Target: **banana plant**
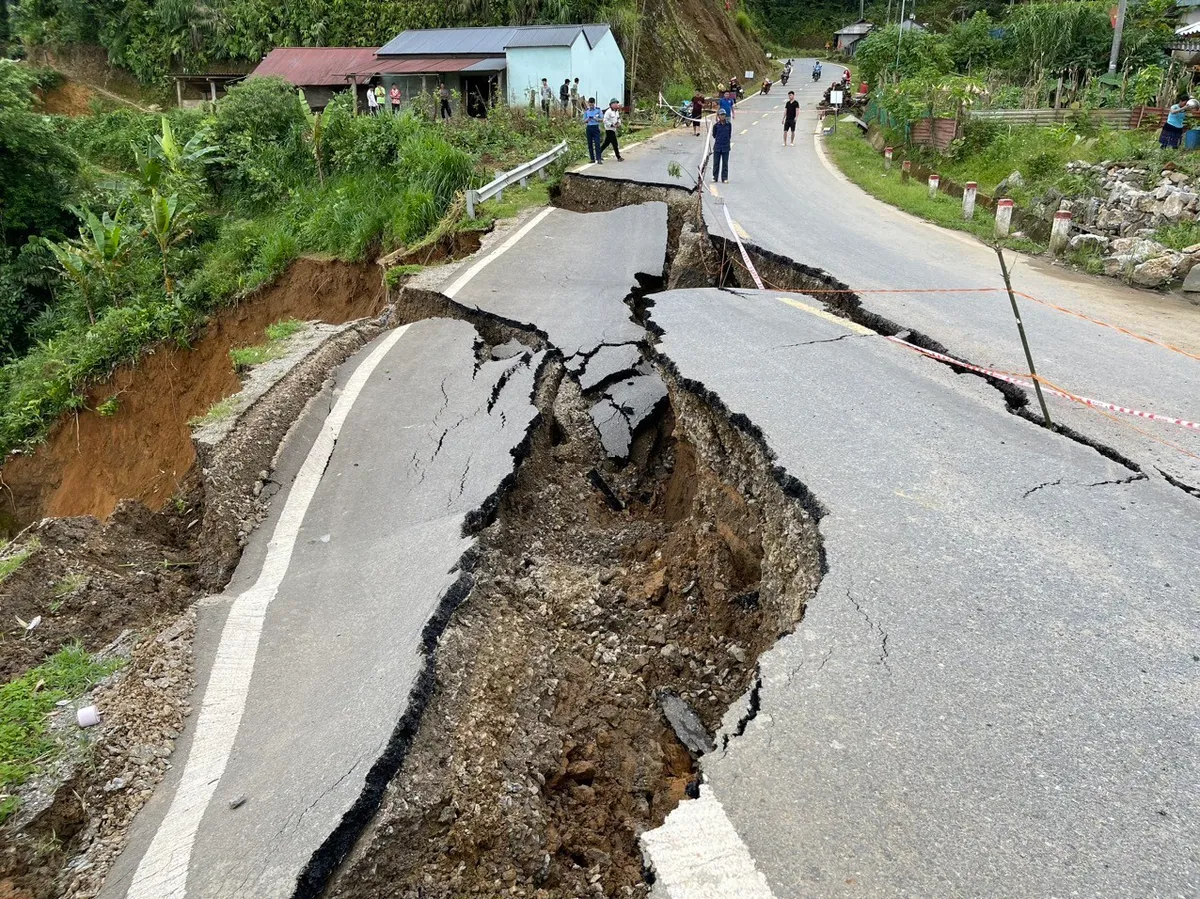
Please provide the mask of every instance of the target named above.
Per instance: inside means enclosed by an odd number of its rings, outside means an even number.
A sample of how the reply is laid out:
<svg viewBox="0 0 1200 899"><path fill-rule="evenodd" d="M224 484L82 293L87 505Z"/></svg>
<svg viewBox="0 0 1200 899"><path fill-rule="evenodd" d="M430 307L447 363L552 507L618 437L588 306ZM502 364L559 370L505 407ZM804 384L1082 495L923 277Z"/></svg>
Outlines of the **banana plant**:
<svg viewBox="0 0 1200 899"><path fill-rule="evenodd" d="M110 287L114 271L120 267L130 247L130 235L121 218L120 208L115 218L106 212L99 218L90 209L71 208L81 222L79 239L59 243L45 239L44 244L50 249L66 276L78 286L91 322L95 322L94 296L97 286Z"/></svg>
<svg viewBox="0 0 1200 899"><path fill-rule="evenodd" d="M166 197L156 189L151 194L147 208L146 227L145 234L152 237L160 250L165 291L169 296L173 294L174 285L169 272L169 261L170 249L191 234L188 224L192 206L182 201L177 193Z"/></svg>

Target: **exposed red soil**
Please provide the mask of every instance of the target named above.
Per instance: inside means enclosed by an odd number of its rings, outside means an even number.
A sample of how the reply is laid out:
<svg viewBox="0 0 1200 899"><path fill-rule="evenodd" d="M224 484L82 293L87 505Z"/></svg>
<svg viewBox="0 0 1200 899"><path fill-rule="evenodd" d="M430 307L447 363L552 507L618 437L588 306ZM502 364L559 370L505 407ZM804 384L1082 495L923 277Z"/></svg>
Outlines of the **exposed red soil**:
<svg viewBox="0 0 1200 899"><path fill-rule="evenodd" d="M231 348L262 343L266 326L285 318L316 319L336 324L371 315L382 308L385 297L378 266L304 259L297 261L273 284L233 307L218 312L190 349L168 344L157 345L134 364L123 366L88 391L88 409L63 418L34 454L9 457L0 471L4 486L4 513L20 526L45 516L109 515L120 499L138 499L154 511L162 508L195 461L188 419L204 414L214 403L240 390L240 382L228 357ZM117 394L119 411L106 418L91 410Z"/></svg>

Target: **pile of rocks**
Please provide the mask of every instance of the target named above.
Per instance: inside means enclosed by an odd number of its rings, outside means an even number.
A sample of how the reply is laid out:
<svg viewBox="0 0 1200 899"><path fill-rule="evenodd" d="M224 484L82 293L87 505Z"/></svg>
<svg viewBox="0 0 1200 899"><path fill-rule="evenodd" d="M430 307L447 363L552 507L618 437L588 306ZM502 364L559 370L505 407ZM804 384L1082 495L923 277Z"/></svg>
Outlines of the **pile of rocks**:
<svg viewBox="0 0 1200 899"><path fill-rule="evenodd" d="M1200 243L1181 250L1172 250L1152 238L1160 227L1196 220L1200 209L1200 185L1194 184L1191 175L1168 168L1161 171L1156 181L1149 169L1107 161L1096 164L1077 161L1066 164L1067 172L1087 177L1095 182L1095 195L1067 196L1053 188L1034 204L1034 214L1049 221L1057 210L1073 212L1073 222L1080 231L1068 243L1069 250L1092 249L1102 255L1105 274L1122 278L1142 287L1158 287L1187 276L1200 259ZM1200 289L1200 272L1199 268L1197 274L1185 288ZM1013 184L1020 174L1015 173L1005 182Z"/></svg>

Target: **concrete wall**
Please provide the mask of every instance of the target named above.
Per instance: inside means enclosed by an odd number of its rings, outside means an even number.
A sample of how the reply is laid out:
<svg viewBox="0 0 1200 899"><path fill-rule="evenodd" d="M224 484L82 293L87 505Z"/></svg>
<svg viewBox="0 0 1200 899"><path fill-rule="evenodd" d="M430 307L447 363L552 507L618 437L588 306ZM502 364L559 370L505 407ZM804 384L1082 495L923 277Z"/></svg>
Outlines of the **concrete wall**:
<svg viewBox="0 0 1200 899"><path fill-rule="evenodd" d="M571 48L565 47L512 48L506 54L508 64L507 101L512 106L528 107L529 101L529 90L540 89L541 78L547 79L556 100L558 96L558 89L564 78L576 76L572 72Z"/></svg>
<svg viewBox="0 0 1200 899"><path fill-rule="evenodd" d="M586 38L581 34L572 49L574 68L570 78L579 77L584 98L595 97L598 105L605 107L610 99L616 97L623 105L625 101L625 60L610 30L597 44L595 48L589 49Z"/></svg>
<svg viewBox="0 0 1200 899"><path fill-rule="evenodd" d="M586 37L581 32L571 47L556 47L514 48L507 51L508 71L508 89L507 98L510 105L527 106L529 101L528 90L539 87L543 77L548 80L556 100L563 80L579 78L581 92L584 97L595 96L599 105L604 106L614 96L624 104L625 92L625 60L610 30L593 48L589 47Z"/></svg>

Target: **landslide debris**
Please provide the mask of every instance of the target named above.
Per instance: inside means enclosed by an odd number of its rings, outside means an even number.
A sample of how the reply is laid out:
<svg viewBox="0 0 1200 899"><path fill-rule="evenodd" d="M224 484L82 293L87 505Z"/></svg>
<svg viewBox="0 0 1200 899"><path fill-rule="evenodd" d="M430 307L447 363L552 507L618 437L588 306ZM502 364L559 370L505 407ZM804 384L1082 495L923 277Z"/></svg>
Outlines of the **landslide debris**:
<svg viewBox="0 0 1200 899"><path fill-rule="evenodd" d="M453 615L437 648L436 685L411 748L386 793L382 809L324 895L339 897L586 896L647 895L637 836L658 824L697 784L696 759L679 740L662 708L689 722L688 710L712 734L730 705L754 680L757 656L798 623L821 574L816 522L781 486L763 447L702 398L671 381L671 403L633 438L629 464L618 465L604 452L577 384L557 366L541 389L542 420L532 447L494 522L482 531L473 573L475 588Z"/></svg>

